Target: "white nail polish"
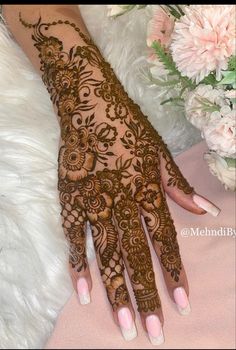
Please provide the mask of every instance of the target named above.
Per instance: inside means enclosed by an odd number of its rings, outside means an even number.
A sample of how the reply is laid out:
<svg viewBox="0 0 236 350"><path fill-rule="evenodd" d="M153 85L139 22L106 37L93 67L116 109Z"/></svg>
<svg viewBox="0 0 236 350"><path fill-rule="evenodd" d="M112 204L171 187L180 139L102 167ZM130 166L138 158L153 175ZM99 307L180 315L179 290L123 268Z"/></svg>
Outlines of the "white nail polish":
<svg viewBox="0 0 236 350"><path fill-rule="evenodd" d="M159 345L163 343L164 343L164 337L162 328L161 323L157 315L148 315L146 319L146 325L150 342L154 345Z"/></svg>
<svg viewBox="0 0 236 350"><path fill-rule="evenodd" d="M160 345L164 343L164 337L162 329L160 334L159 337L154 337L149 334L149 338L153 346L154 345Z"/></svg>
<svg viewBox="0 0 236 350"><path fill-rule="evenodd" d="M79 297L80 304L85 305L89 303L90 303L90 297L88 285L86 279L83 277L82 277L78 279L77 284L78 297Z"/></svg>
<svg viewBox="0 0 236 350"><path fill-rule="evenodd" d="M186 316L191 312L191 309L189 301L186 293L183 287L178 287L174 290L173 294L175 301L177 307L180 314Z"/></svg>
<svg viewBox="0 0 236 350"><path fill-rule="evenodd" d="M118 310L118 319L121 331L123 336L126 341L129 341L133 339L137 336L137 332L135 324L130 311L128 307L122 307L122 308Z"/></svg>
<svg viewBox="0 0 236 350"><path fill-rule="evenodd" d="M191 310L191 309L190 305L186 306L188 307L182 308L178 305L177 306L178 310L181 315L186 316L190 314Z"/></svg>
<svg viewBox="0 0 236 350"><path fill-rule="evenodd" d="M192 198L195 203L201 208L203 209L212 215L216 217L220 212L221 210L204 198L196 194L194 194Z"/></svg>
<svg viewBox="0 0 236 350"><path fill-rule="evenodd" d="M91 300L90 297L90 295L88 294L84 294L86 295L79 295L80 304L83 305L89 304Z"/></svg>

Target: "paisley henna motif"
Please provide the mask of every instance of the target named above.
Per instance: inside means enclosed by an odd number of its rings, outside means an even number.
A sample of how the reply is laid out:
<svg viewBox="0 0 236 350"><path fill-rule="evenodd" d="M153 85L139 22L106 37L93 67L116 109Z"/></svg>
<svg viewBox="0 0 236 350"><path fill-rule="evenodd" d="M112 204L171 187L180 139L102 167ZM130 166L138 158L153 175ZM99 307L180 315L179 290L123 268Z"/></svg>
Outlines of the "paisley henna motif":
<svg viewBox="0 0 236 350"><path fill-rule="evenodd" d="M181 268L181 260L173 221L170 215L161 185L160 159L165 160L165 168L168 174L168 186L175 186L186 193L194 191L183 177L161 137L153 127L139 107L127 94L110 65L102 56L98 48L90 37L82 32L73 22L59 20L49 23L43 23L40 17L36 24L27 24L20 15L20 20L23 25L33 31L32 38L35 48L38 50L43 81L57 110L61 129L61 144L58 157L58 186L63 227L70 244L70 264L79 272L87 266L85 251L85 222L90 221L100 272L111 304L114 310L119 306L130 302L123 274L124 270L123 260L125 260L134 291L139 312L155 311L161 305L156 287L150 252L140 218L140 212L142 212L153 241L160 245L160 260L163 266L175 281L178 281ZM55 26L66 26L77 32L83 44L71 47L69 51L64 50L63 40L50 35L50 28Z"/></svg>

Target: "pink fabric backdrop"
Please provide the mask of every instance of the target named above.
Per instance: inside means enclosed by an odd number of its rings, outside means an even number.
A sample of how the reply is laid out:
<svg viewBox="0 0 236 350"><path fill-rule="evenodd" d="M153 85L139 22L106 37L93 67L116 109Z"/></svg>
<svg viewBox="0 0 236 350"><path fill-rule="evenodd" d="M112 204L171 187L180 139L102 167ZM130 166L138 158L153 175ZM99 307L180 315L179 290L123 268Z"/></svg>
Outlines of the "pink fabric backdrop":
<svg viewBox="0 0 236 350"><path fill-rule="evenodd" d="M190 286L190 300L192 311L190 315L185 317L178 314L175 305L168 296L157 259L152 250L154 265L158 287L162 302L165 320L164 329L165 343L158 347L165 349L169 348L180 349L198 349L203 348L226 349L235 348L235 238L229 237L192 236L186 237L181 237L181 229L190 227L202 229L220 229L220 227L235 227L235 194L225 190L218 180L210 174L208 167L202 157L203 153L207 148L204 141L176 157L176 161L185 175L198 193L203 194L221 208L221 214L216 218L208 214L198 216L188 212L168 199L168 203L179 235L179 242ZM105 291L101 282L98 269L95 260L90 265L93 281L92 304L81 306L78 302L75 292L63 309L58 319L54 332L46 345L47 349L71 348L84 349L90 349L94 348L101 349L140 349L155 348L149 341L147 336L141 325L138 313L136 313L136 324L139 336L130 342L123 340L119 329L113 321Z"/></svg>

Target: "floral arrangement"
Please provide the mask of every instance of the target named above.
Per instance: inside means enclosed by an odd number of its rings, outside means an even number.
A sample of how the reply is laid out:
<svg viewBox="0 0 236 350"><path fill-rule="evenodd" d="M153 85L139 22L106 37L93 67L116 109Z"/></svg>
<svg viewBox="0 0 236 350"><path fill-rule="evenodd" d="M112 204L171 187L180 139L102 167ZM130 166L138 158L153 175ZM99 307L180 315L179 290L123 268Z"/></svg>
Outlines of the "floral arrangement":
<svg viewBox="0 0 236 350"><path fill-rule="evenodd" d="M226 189L236 190L236 37L236 5L108 5L108 16L116 17L134 9L138 9L148 6L151 10L151 17L147 25L147 61L150 65L149 74L150 81L158 85L169 94L171 90L171 97L161 101L161 104L171 103L183 109L186 117L195 127L199 129L210 150L204 154L204 158L207 162L210 170L224 185Z"/></svg>

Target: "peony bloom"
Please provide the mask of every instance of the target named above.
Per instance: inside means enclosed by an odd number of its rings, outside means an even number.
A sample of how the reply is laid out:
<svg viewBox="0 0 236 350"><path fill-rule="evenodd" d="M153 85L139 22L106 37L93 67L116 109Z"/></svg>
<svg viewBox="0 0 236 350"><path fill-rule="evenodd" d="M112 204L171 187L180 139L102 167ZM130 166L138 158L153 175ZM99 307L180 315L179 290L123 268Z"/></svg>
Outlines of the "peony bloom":
<svg viewBox="0 0 236 350"><path fill-rule="evenodd" d="M158 5L157 6L153 6L153 16L149 22L148 21L147 30L147 46L150 47L155 40L160 42L163 46L168 47L170 43L171 39L171 35L173 31L174 25L174 18L166 12Z"/></svg>
<svg viewBox="0 0 236 350"><path fill-rule="evenodd" d="M204 154L204 158L207 162L211 173L215 176L220 180L222 184L224 184L225 189L228 189L234 191L236 190L236 168L234 167L229 166L226 161L215 152L211 151Z"/></svg>
<svg viewBox="0 0 236 350"><path fill-rule="evenodd" d="M221 70L226 70L229 57L235 54L235 33L236 9L236 5L191 5L185 8L186 15L182 16L178 22L176 22L173 34L171 47L172 55L178 69L184 77L186 76L198 83L212 71L216 71L216 77L219 81L221 77Z"/></svg>
<svg viewBox="0 0 236 350"><path fill-rule="evenodd" d="M228 106L223 106L219 112L213 112L207 125L203 129L203 134L210 149L215 151L221 156L225 157L236 158L236 109L232 109Z"/></svg>
<svg viewBox="0 0 236 350"><path fill-rule="evenodd" d="M223 97L224 95L224 90L220 89L215 89L210 85L199 84L193 91L186 93L185 98L185 114L187 119L196 127L201 130L208 122L210 118L211 112L208 110L204 109L203 100L206 104L209 100L209 104L215 104L221 107L226 104L226 102Z"/></svg>

